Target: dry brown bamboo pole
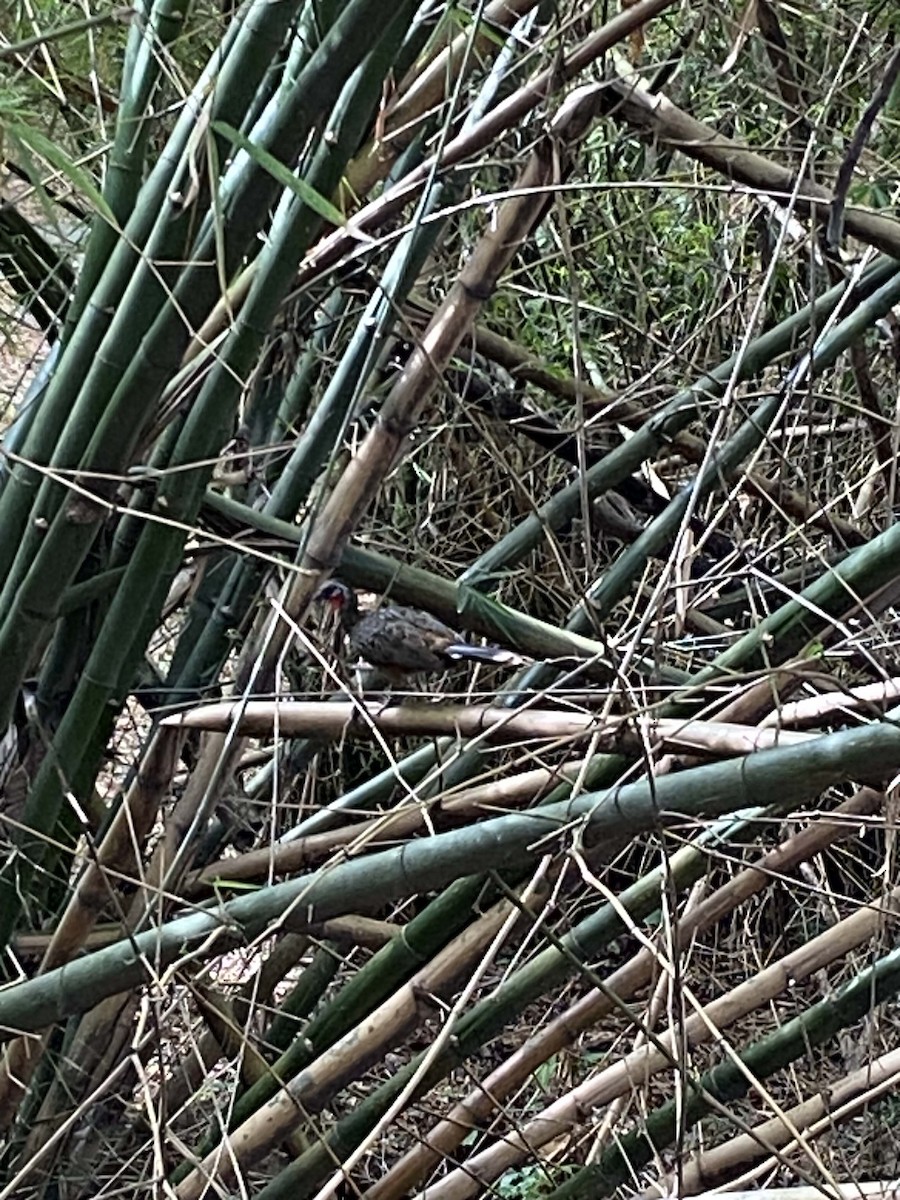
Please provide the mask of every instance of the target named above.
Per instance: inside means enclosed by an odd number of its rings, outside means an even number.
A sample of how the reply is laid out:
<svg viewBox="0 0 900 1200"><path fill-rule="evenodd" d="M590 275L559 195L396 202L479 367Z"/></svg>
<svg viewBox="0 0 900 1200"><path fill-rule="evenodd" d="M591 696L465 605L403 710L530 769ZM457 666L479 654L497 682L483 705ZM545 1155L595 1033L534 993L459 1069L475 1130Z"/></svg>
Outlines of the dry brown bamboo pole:
<svg viewBox="0 0 900 1200"><path fill-rule="evenodd" d="M176 770L182 735L172 729L159 729L150 742L136 777L92 860L88 863L52 936L37 972L42 974L70 960L83 945L101 910L115 892L120 881L132 873ZM40 1059L46 1039L29 1036L15 1039L7 1046L0 1069L0 1129L6 1129L15 1117L18 1105Z"/></svg>
<svg viewBox="0 0 900 1200"><path fill-rule="evenodd" d="M624 9L562 59L540 72L474 124L452 139L442 149L439 160L431 157L354 215L347 228L325 237L308 255L299 269L295 290L301 291L326 272L334 268L357 247L360 232L370 234L396 218L416 197L437 169L446 170L465 162L490 147L507 131L518 128L530 113L638 28L674 5L677 0L639 0L634 6ZM216 340L241 306L250 288L255 271L252 265L241 276L190 344L184 360L189 361Z"/></svg>
<svg viewBox="0 0 900 1200"><path fill-rule="evenodd" d="M72 1098L89 1095L101 1084L130 1042L133 1017L137 1003L136 994L124 994L107 998L83 1016L54 1086L49 1090L27 1140L23 1161L28 1161L39 1153L59 1128ZM184 868L183 849L189 843L189 831L201 818L215 782L227 761L229 744L225 734L214 734L206 738L197 763L181 797L167 816L165 830L140 878L140 885L132 900L124 923L131 932L137 931L149 915L163 911L175 899L171 889L178 882L172 868L180 862ZM229 743L236 754L241 748L237 738ZM65 1105L62 1096L69 1098Z"/></svg>
<svg viewBox="0 0 900 1200"><path fill-rule="evenodd" d="M900 698L900 678L895 677L871 684L855 687L845 687L835 678L831 684L833 690L785 704L778 712L770 714L762 724L768 725L779 724L785 726L809 725L833 718L840 713L851 715L861 712L867 714L874 710L880 712L891 702Z"/></svg>
<svg viewBox="0 0 900 1200"><path fill-rule="evenodd" d="M745 1183L782 1165L792 1151L800 1152L790 1126L803 1133L806 1141L830 1133L882 1097L897 1090L900 1080L900 1050L895 1050L880 1057L786 1111L787 1122L776 1116L755 1126L752 1133L745 1133L691 1157L679 1172L677 1183L679 1197L693 1196L727 1181ZM676 1184L673 1175L645 1192L635 1200L660 1200L661 1189ZM731 1199L736 1193L729 1188L728 1195ZM754 1197L766 1193L753 1191Z"/></svg>
<svg viewBox="0 0 900 1200"><path fill-rule="evenodd" d="M216 732L234 730L241 736L270 737L276 729L284 736L332 737L379 732L386 736L452 736L506 742L528 739L548 739L562 741L592 737L602 746L656 743L675 752L703 751L711 755L740 755L778 746L801 744L818 736L814 733L744 725L729 722L628 716L603 718L594 714L535 709L511 710L492 706L410 705L382 708L345 702L255 701L240 704L224 701L165 718L165 725Z"/></svg>
<svg viewBox="0 0 900 1200"><path fill-rule="evenodd" d="M468 62L470 70L486 52L495 53L500 43L498 35L510 30L519 17L535 7L539 0L494 0L484 8L477 30L465 28L424 67L417 67L415 77L400 83L397 94L388 104L373 136L347 167L341 193L349 198L367 196L376 183L385 178L401 153L413 142L424 119L430 115L445 101L460 78L463 66Z"/></svg>
<svg viewBox="0 0 900 1200"><path fill-rule="evenodd" d="M559 767L545 767L436 796L421 804L409 804L372 818L324 832L222 859L208 865L187 879L184 891L189 897L205 891L216 881L229 880L249 881L273 875L294 873L339 851L351 856L355 853L428 830L443 813L458 821L475 816L491 815L535 802L559 783L574 779L583 764L578 760Z"/></svg>
<svg viewBox="0 0 900 1200"><path fill-rule="evenodd" d="M337 568L344 546L377 494L385 478L409 449L411 435L448 362L496 287L498 280L547 209L549 189L560 180L560 165L567 144L582 137L596 114L598 99L591 93L570 98L554 121L550 132L541 139L519 176L513 196L501 204L415 348L358 451L346 467L311 528L300 568L287 585L284 607L288 620L272 615L268 619L277 623L264 633L262 682L272 679L291 625L305 611L320 580Z"/></svg>
<svg viewBox="0 0 900 1200"><path fill-rule="evenodd" d="M778 668L742 685L736 684L723 703L712 702L709 716L716 722L735 723L746 726L767 725L766 716L780 707L783 699L797 689L815 666L809 660L799 659L787 662ZM658 759L653 773L660 775L671 772L676 767L681 770L704 761L697 756L679 752L669 754Z"/></svg>
<svg viewBox="0 0 900 1200"><path fill-rule="evenodd" d="M516 910L509 901L503 899L434 956L434 958L361 1022L282 1088L267 1104L228 1135L227 1143L209 1154L177 1188L177 1200L198 1200L207 1193L211 1179L226 1188L234 1183L237 1171L250 1167L300 1125L305 1115L319 1110L340 1088L360 1077L369 1066L381 1061L386 1050L402 1042L422 1022L434 1013L434 1000L450 997ZM549 894L545 888L540 899L532 897L532 906L538 910Z"/></svg>
<svg viewBox="0 0 900 1200"><path fill-rule="evenodd" d="M632 1089L645 1086L654 1074L670 1065L677 1054L671 1031L660 1034L657 1044L635 1051L567 1093L509 1135L467 1159L465 1168L457 1168L428 1189L428 1200L463 1200L479 1193L483 1187L557 1137L566 1136L583 1124L585 1115ZM720 1032L763 1005L771 1002L789 987L805 979L885 931L885 926L896 927L900 887L889 892L880 903L869 905L839 923L691 1015L676 1035L686 1047L703 1044L713 1039L713 1030ZM614 974L606 983L619 996Z"/></svg>
<svg viewBox="0 0 900 1200"><path fill-rule="evenodd" d="M382 1180L365 1192L366 1200L392 1200L409 1195L412 1189L446 1158L452 1156L473 1128L480 1128L489 1121L503 1103L543 1062L569 1045L614 1008L609 992L626 1000L651 979L656 963L655 956L646 948L605 980L607 990L593 989L522 1046L464 1098L419 1143L386 1172ZM853 832L853 820L876 813L883 803L883 796L865 787L843 804L761 858L702 902L691 914L679 922L679 944L683 944L700 931L708 928L767 886L772 876L783 874Z"/></svg>
<svg viewBox="0 0 900 1200"><path fill-rule="evenodd" d="M831 189L806 178L798 184L795 171L749 149L745 144L726 137L681 109L661 93L652 93L633 74L610 81L607 87L607 107L611 114L636 129L651 135L669 148L680 152L740 184L766 193L775 198L791 198L794 210L821 225L827 224L834 198ZM860 241L896 258L900 257L900 221L856 206L844 209L845 230Z"/></svg>

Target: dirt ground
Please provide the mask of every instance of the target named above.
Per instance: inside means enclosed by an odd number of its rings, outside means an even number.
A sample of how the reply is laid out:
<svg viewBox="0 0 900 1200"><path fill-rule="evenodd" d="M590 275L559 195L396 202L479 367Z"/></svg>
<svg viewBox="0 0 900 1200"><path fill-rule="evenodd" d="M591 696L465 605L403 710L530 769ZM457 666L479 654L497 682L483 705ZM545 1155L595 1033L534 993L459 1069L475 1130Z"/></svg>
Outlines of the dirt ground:
<svg viewBox="0 0 900 1200"><path fill-rule="evenodd" d="M0 255L0 428L4 428L11 419L14 403L24 396L33 377L47 351L47 346L38 325L20 310L15 297L5 281L3 259ZM0 205L13 199L21 200L22 185L0 172Z"/></svg>
<svg viewBox="0 0 900 1200"><path fill-rule="evenodd" d="M6 426L12 415L14 403L24 395L46 351L43 335L32 323L17 313L15 303L5 286L0 282L0 424Z"/></svg>

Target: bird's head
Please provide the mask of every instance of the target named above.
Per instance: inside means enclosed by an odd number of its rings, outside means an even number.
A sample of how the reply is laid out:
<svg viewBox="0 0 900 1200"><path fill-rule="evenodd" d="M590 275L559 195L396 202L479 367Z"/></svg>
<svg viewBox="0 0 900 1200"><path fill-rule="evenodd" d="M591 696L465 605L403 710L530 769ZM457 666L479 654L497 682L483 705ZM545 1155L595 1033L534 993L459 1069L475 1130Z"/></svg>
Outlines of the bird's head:
<svg viewBox="0 0 900 1200"><path fill-rule="evenodd" d="M327 580L315 595L314 600L328 604L334 612L349 614L356 609L355 595L349 587L336 580Z"/></svg>

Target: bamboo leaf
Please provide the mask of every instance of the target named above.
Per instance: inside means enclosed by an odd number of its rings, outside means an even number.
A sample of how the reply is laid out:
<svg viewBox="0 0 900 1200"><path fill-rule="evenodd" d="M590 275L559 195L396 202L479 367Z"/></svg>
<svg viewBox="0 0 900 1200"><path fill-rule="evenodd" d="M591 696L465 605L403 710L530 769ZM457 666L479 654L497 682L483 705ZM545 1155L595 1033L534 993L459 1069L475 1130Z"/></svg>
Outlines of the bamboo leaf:
<svg viewBox="0 0 900 1200"><path fill-rule="evenodd" d="M27 159L30 152L42 159L62 175L83 197L89 201L95 210L113 225L117 224L113 213L89 173L69 156L58 144L24 121L18 119L6 122L5 132L11 141L17 145L22 156Z"/></svg>
<svg viewBox="0 0 900 1200"><path fill-rule="evenodd" d="M293 174L285 165L263 148L254 143L242 133L225 122L212 122L211 128L216 132L244 151L280 184L294 193L310 208L330 223L343 228L347 227L347 221L341 212L323 196L302 179Z"/></svg>

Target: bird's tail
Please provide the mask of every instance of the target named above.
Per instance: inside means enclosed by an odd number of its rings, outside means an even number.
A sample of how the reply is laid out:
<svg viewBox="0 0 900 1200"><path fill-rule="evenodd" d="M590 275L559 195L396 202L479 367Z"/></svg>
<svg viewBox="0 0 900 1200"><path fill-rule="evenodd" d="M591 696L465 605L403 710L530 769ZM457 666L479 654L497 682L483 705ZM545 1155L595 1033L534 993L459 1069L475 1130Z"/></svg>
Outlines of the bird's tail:
<svg viewBox="0 0 900 1200"><path fill-rule="evenodd" d="M528 660L515 652L494 646L476 646L465 642L453 643L441 652L445 657L454 660L460 660L490 663L497 665L505 665L520 666L525 664Z"/></svg>

